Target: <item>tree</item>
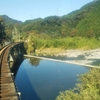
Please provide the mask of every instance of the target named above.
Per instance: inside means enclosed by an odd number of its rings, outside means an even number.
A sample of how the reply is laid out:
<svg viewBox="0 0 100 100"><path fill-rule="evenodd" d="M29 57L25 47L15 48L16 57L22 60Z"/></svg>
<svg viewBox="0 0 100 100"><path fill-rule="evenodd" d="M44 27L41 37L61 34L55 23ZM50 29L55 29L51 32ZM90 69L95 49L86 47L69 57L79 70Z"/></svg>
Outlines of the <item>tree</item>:
<svg viewBox="0 0 100 100"><path fill-rule="evenodd" d="M28 47L27 51L30 55L30 53L34 53L36 49L37 43L36 39L35 39L33 35L32 37L32 33L28 38L28 43L27 41Z"/></svg>
<svg viewBox="0 0 100 100"><path fill-rule="evenodd" d="M91 69L90 72L83 75L79 77L80 81L80 83L75 86L77 87L72 90L68 90L63 92L60 92L60 95L55 99L58 100L100 100L100 69L99 69L93 68L95 69Z"/></svg>
<svg viewBox="0 0 100 100"><path fill-rule="evenodd" d="M4 22L2 18L0 18L0 43L1 45L4 39L5 39L5 34L6 36L4 29L5 29L4 24Z"/></svg>

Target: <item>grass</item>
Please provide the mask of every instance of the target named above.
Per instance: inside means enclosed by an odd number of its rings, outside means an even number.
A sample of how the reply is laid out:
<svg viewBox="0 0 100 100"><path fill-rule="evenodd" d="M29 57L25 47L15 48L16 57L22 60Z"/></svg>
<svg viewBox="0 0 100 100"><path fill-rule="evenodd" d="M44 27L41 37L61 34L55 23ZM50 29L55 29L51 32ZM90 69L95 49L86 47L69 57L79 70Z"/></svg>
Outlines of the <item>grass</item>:
<svg viewBox="0 0 100 100"><path fill-rule="evenodd" d="M100 48L100 40L99 40L95 38L89 38L75 37L73 38L69 37L65 37L67 38L63 38L55 39L56 38L49 39L45 39L35 38L36 44L36 50L37 52L35 53L44 54L53 54L63 52L65 50L76 49L83 50L87 50ZM29 45L32 47L30 44Z"/></svg>
<svg viewBox="0 0 100 100"><path fill-rule="evenodd" d="M37 50L36 50L35 54L40 55L53 55L63 52L65 52L65 50L60 48L42 48Z"/></svg>
<svg viewBox="0 0 100 100"><path fill-rule="evenodd" d="M54 48L69 49L81 49L86 50L91 49L95 49L100 47L100 40L99 40L95 38L90 38L92 39L86 38L76 38L66 37L68 38L54 39L45 40L47 39L43 40L45 39L38 39L37 42L37 49L43 48L41 49L50 48Z"/></svg>

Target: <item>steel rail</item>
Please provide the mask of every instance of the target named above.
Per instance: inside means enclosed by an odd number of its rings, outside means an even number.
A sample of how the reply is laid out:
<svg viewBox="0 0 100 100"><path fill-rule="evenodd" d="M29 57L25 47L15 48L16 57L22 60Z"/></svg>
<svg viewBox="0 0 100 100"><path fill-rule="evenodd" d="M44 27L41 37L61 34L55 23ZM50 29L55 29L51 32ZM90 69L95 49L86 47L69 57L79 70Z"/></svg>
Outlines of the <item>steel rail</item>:
<svg viewBox="0 0 100 100"><path fill-rule="evenodd" d="M17 44L19 43L14 43L9 45L8 45L4 47L1 49L0 50L0 100L20 100L20 98L18 94L18 93L14 80L12 73L11 73L9 65L7 60L10 49L12 47Z"/></svg>

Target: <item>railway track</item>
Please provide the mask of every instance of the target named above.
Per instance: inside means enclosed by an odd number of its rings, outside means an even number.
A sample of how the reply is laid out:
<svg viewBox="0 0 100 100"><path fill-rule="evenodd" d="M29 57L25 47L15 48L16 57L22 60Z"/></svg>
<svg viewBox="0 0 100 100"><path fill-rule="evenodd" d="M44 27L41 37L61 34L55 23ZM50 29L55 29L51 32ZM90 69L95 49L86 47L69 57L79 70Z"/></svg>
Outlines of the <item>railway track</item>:
<svg viewBox="0 0 100 100"><path fill-rule="evenodd" d="M7 58L8 60L8 56L10 48L14 46L15 45L17 44L15 43L13 44L11 44L6 46L1 49L0 50L0 100L20 100L16 86L14 81L13 74L12 75L8 62Z"/></svg>

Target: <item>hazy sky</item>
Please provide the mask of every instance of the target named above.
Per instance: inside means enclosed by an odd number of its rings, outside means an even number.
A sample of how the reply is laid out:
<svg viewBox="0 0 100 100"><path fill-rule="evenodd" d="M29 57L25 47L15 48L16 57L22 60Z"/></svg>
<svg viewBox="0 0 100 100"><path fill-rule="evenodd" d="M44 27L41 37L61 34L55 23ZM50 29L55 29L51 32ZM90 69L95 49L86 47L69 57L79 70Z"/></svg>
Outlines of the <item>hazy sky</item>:
<svg viewBox="0 0 100 100"><path fill-rule="evenodd" d="M0 0L0 15L1 15L5 14L14 19L20 20L23 21L30 19L40 18L38 17L44 18L48 16L55 15L60 16L65 15L71 12L80 8L84 5L94 0Z"/></svg>

